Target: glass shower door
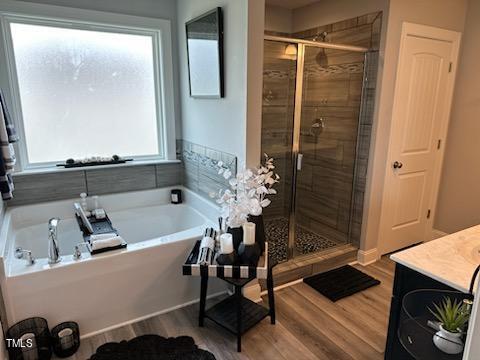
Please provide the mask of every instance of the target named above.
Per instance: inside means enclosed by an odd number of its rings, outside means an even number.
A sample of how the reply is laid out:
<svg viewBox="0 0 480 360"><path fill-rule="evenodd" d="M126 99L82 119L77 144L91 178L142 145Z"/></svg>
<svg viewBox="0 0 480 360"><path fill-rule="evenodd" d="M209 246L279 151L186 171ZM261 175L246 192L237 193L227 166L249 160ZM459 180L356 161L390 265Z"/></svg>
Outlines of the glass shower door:
<svg viewBox="0 0 480 360"><path fill-rule="evenodd" d="M291 215L293 163L292 158L293 122L297 60L297 45L275 41L264 41L264 50L263 92L262 137L262 151L275 159L276 171L282 179L276 188L278 194L271 197L272 204L264 209L264 216L266 235L269 246L270 255L279 261L287 261L289 249L289 220Z"/></svg>
<svg viewBox="0 0 480 360"><path fill-rule="evenodd" d="M352 199L354 180L358 125L363 79L364 54L360 52L314 47L305 45L303 55L303 81L301 103L297 100L297 106L301 105L300 125L297 132L298 150L294 190L295 194L295 221L293 245L293 256L307 254L331 248L349 242L350 221L352 212Z"/></svg>

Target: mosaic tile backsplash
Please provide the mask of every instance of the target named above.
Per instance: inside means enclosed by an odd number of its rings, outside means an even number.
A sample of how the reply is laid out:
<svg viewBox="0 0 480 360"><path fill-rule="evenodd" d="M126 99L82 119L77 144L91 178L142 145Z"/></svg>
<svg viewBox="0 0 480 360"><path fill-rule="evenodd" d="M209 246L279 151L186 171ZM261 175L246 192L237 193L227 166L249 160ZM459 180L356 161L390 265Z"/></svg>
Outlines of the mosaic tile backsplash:
<svg viewBox="0 0 480 360"><path fill-rule="evenodd" d="M237 168L237 159L235 155L223 152L183 140L177 140L177 157L182 160L183 168L183 182L184 186L198 193L204 197L213 200L211 195L218 193L219 190L229 187L228 181L223 176L218 174L218 162L222 161L224 167L228 167L232 174L236 174Z"/></svg>

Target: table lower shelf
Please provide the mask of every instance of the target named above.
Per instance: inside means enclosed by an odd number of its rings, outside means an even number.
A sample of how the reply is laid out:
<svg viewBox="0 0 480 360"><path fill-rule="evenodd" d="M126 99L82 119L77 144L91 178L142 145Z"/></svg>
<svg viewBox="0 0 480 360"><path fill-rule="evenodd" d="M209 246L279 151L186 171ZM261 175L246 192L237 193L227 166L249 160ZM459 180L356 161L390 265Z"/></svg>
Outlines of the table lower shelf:
<svg viewBox="0 0 480 360"><path fill-rule="evenodd" d="M234 294L209 309L205 312L205 317L208 318L237 336L237 313L235 310L237 307L237 299ZM242 296L241 328L240 335L242 335L267 316L269 315L270 311L266 308Z"/></svg>

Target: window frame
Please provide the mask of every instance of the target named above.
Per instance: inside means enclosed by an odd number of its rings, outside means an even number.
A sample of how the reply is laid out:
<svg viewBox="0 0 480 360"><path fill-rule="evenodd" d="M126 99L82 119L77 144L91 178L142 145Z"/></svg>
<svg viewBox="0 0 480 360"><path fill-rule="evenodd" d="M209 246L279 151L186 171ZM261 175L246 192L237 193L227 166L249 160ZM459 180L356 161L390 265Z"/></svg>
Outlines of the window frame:
<svg viewBox="0 0 480 360"><path fill-rule="evenodd" d="M0 49L2 62L6 64L5 69L0 69L0 84L5 84L3 88L11 101L10 105L13 113L15 125L22 140L15 144L17 155L17 161L16 170L21 172L37 169L54 169L57 162L29 163L28 157L18 80L10 24L16 23L118 33L122 33L148 36L152 38L153 62L158 142L159 155L132 156L133 160L146 161L176 160L175 141L175 124L173 78L173 68L171 26L169 20L125 15L49 5L41 5L28 3L20 4L8 0L0 6Z"/></svg>

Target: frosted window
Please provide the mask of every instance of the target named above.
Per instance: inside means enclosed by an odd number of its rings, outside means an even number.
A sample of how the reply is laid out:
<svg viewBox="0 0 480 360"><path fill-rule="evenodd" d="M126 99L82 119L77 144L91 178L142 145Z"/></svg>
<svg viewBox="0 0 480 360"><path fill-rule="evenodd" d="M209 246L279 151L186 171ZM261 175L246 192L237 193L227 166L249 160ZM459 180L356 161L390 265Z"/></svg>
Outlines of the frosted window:
<svg viewBox="0 0 480 360"><path fill-rule="evenodd" d="M42 163L89 156L109 156L116 154L123 156L147 156L160 154L154 73L153 40L151 36L76 29L16 23L11 23L11 30L23 117L28 159L29 163Z"/></svg>

